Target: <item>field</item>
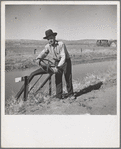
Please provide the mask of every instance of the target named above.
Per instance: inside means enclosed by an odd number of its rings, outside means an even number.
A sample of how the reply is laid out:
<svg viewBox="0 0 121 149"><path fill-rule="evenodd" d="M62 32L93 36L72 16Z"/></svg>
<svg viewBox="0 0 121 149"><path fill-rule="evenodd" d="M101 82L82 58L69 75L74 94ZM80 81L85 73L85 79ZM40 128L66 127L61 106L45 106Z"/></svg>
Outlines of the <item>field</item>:
<svg viewBox="0 0 121 149"><path fill-rule="evenodd" d="M91 74L86 74L82 81L78 78L74 78L73 83L74 91L78 97L72 101L68 98L60 101L53 97L55 93L55 89L53 89L51 98L46 92L41 92L35 97L32 92L29 96L27 102L23 102L22 96L17 102L13 94L10 98L10 100L5 101L5 113L11 115L15 114L19 115L24 114L32 114L30 115L37 114L64 114L68 115L79 114L105 115L108 114L115 115L117 107L116 106L117 102L116 101L116 88L117 72L116 74L117 66L116 62L117 56L117 49L113 47L98 47L94 40L88 41L76 41L70 42L65 41L66 45L71 57L73 65L79 64L83 64L88 63L85 65L85 69L89 69L91 63L95 63L100 62L100 66L103 61L106 65L106 61L110 61L110 65L107 68L107 70L97 75L95 72ZM12 43L7 41L6 44L6 48L5 67L6 71L10 71L22 69L29 69L30 67L34 67L38 66L33 61L35 58L44 47L45 43L44 41L40 42L36 41L21 41L17 41ZM38 49L35 55L34 53L34 49ZM64 91L66 94L66 88L64 85Z"/></svg>
<svg viewBox="0 0 121 149"><path fill-rule="evenodd" d="M10 71L18 69L26 69L32 67L39 65L33 61L36 57L43 49L45 45L48 42L42 41L37 41L21 40L13 41L10 40L6 41L5 55L5 69L6 71ZM117 53L116 47L98 47L95 40L91 40L87 41L83 40L85 41L64 41L66 45L72 60L72 63L75 64L85 63L102 61L114 59L116 59ZM34 54L34 50L36 49L36 54Z"/></svg>

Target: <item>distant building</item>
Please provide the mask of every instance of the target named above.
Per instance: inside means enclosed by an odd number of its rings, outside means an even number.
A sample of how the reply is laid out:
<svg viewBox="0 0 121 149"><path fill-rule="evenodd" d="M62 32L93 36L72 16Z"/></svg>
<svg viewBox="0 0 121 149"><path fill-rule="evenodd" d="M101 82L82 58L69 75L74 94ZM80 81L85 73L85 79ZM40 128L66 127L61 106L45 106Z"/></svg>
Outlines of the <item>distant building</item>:
<svg viewBox="0 0 121 149"><path fill-rule="evenodd" d="M105 46L105 47L109 46L109 44L108 40L97 40L96 45L99 46Z"/></svg>
<svg viewBox="0 0 121 149"><path fill-rule="evenodd" d="M101 46L101 40L97 40L96 44L97 46Z"/></svg>

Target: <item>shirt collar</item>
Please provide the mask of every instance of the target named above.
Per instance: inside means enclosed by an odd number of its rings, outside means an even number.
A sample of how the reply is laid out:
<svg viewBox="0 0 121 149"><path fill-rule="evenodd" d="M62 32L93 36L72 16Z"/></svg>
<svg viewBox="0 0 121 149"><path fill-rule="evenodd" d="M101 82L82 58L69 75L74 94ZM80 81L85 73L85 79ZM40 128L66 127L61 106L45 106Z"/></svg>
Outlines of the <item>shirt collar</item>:
<svg viewBox="0 0 121 149"><path fill-rule="evenodd" d="M58 41L56 39L55 44L56 45L58 45Z"/></svg>
<svg viewBox="0 0 121 149"><path fill-rule="evenodd" d="M55 40L55 42L54 46L50 45L50 47L57 47L55 46L59 45L57 40Z"/></svg>

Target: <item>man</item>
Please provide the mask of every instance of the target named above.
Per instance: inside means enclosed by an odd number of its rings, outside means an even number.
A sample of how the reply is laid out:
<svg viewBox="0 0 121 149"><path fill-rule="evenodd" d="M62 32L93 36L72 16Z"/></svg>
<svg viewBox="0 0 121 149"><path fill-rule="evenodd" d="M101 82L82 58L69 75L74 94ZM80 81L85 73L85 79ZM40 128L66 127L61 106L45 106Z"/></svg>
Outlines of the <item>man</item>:
<svg viewBox="0 0 121 149"><path fill-rule="evenodd" d="M54 60L56 66L53 70L55 74L56 93L56 98L62 99L62 91L63 93L62 84L62 76L64 73L67 89L68 93L68 97L72 99L75 99L73 91L72 81L72 77L71 62L70 57L65 45L62 41L57 41L56 38L57 33L55 33L50 29L45 32L45 36L46 35L43 39L47 39L48 40L48 44L46 45L44 50L40 53L36 59L43 59L49 54L51 56L50 60L52 61Z"/></svg>

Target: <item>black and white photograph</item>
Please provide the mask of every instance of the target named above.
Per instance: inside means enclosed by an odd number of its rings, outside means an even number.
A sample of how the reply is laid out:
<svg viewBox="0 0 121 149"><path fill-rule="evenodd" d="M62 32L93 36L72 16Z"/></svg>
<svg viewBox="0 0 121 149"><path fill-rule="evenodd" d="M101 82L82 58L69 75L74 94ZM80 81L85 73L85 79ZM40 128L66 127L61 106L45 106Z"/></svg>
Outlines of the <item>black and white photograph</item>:
<svg viewBox="0 0 121 149"><path fill-rule="evenodd" d="M120 107L119 100L119 62L120 59L119 52L120 47L119 42L120 29L119 17L120 11L119 6L120 2L110 1L112 2L105 1L97 3L91 2L60 2L36 2L38 1L25 2L21 1L17 2L5 2L4 0L2 7L2 38L3 46L1 51L2 69L1 69L4 83L0 86L3 90L2 95L2 112L5 117L14 116L18 119L27 116L32 116L31 121L34 121L34 117L47 116L65 116L67 120L69 116L77 117L89 117L90 121L92 116L98 116L96 122L103 116L107 119L108 116L116 117L112 127L114 127L115 122L118 127L119 105ZM116 137L108 139L111 140L115 140L116 143L105 141L98 142L94 145L82 142L82 147L88 147L97 145L102 143L102 147L117 147L117 136L118 132L117 127ZM49 143L44 142L39 146L37 142L37 147L52 147L54 144L49 146L50 140ZM67 147L81 147L80 142L78 146L75 142L74 146L70 143L65 146L65 141L62 146ZM16 141L7 146L20 147L22 144L18 146ZM56 147L60 147L62 145L54 143ZM33 142L30 141L30 147ZM60 121L57 122L58 117L55 121L55 123ZM84 127L84 120L83 122L82 121ZM114 131L113 134L115 136Z"/></svg>

